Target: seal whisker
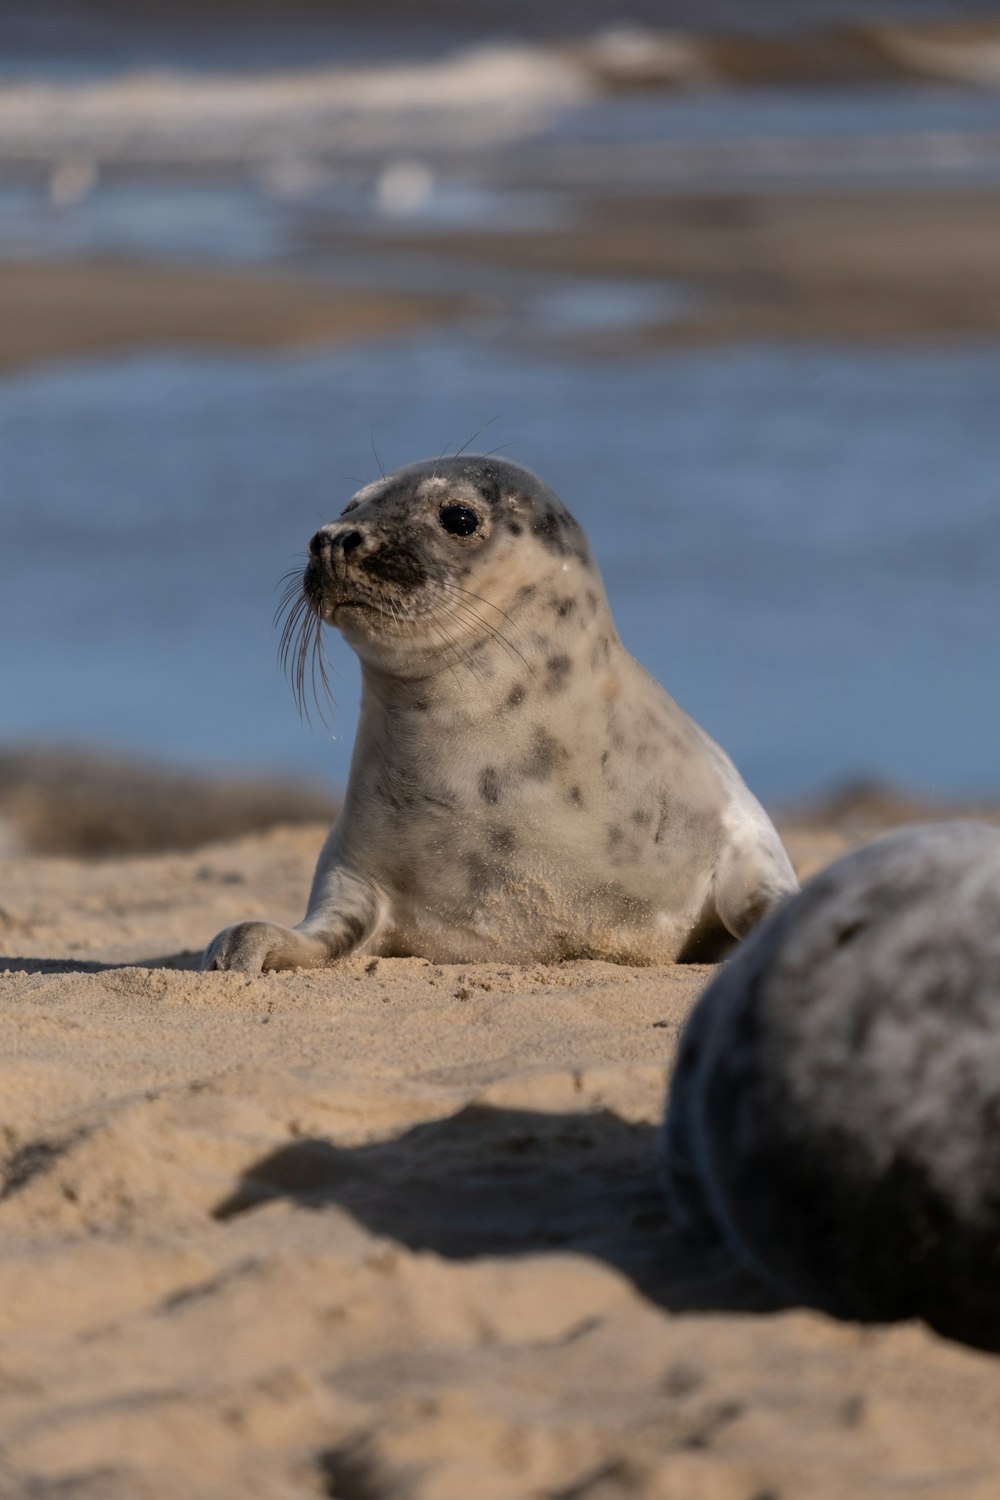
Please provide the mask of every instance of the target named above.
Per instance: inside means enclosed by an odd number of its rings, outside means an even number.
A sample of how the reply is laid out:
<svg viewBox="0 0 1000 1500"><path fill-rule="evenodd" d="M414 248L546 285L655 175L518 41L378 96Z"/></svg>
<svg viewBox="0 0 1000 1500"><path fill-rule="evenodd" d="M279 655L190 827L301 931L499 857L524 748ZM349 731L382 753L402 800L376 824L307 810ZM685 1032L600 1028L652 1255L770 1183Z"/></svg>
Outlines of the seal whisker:
<svg viewBox="0 0 1000 1500"><path fill-rule="evenodd" d="M511 614L506 612L485 596L465 588L451 581L447 586L468 597L486 605L498 613L507 621L509 625L521 635L523 639L527 640L525 633Z"/></svg>
<svg viewBox="0 0 1000 1500"><path fill-rule="evenodd" d="M302 569L296 569L287 574L282 581L288 580L275 609L271 625L276 628L279 622L296 602L300 600L307 603L304 592Z"/></svg>
<svg viewBox="0 0 1000 1500"><path fill-rule="evenodd" d="M324 703L332 708L336 706L329 680L328 665L323 647L322 632L322 619L317 613L314 617L314 630L312 634L310 678L311 691L320 721L327 729L331 728L325 709ZM322 687L322 695L317 686L317 676ZM307 706L306 711L307 722L311 723Z"/></svg>
<svg viewBox="0 0 1000 1500"><path fill-rule="evenodd" d="M508 642L472 607L459 600L451 600L449 606L451 610L461 622L478 627L484 634L482 639L475 642L476 646L484 645L486 638L513 651ZM466 654L470 648L464 645L460 648ZM515 651L516 656L520 654Z"/></svg>
<svg viewBox="0 0 1000 1500"><path fill-rule="evenodd" d="M486 680L473 663L472 656L467 647L449 637L442 627L438 625L437 630L442 639L451 647L457 656L457 665L463 667L470 672L484 694L487 690Z"/></svg>
<svg viewBox="0 0 1000 1500"><path fill-rule="evenodd" d="M502 418L503 413L498 413L481 426L478 430L471 435L461 447L457 449L453 457L456 458L460 457L479 436L491 425ZM442 456L444 458L447 454L447 448Z"/></svg>
<svg viewBox="0 0 1000 1500"><path fill-rule="evenodd" d="M461 687L456 670L456 666L463 666L470 671L481 688L485 689L485 684L481 676L473 666L467 651L461 645L448 635L439 621L427 621L436 639L441 641L446 652L451 652L450 656L446 656L446 661L459 688Z"/></svg>
<svg viewBox="0 0 1000 1500"><path fill-rule="evenodd" d="M504 647L520 660L531 674L535 672L534 666L528 659L506 636L503 632L489 623L472 604L466 603L464 599L452 599L451 604L454 609L462 609L484 629L496 642ZM471 600L490 605L490 601L481 596L454 584L448 584L447 587ZM491 606L512 624L512 628L519 629L507 614L496 606Z"/></svg>
<svg viewBox="0 0 1000 1500"><path fill-rule="evenodd" d="M288 586L276 616L276 622L283 611L285 616L278 651L280 666L290 681L299 713L311 726L312 719L309 709L310 692L319 718L326 728L330 728L324 705L336 706L329 680L328 668L322 643L322 619L315 610L303 587L300 573L298 587Z"/></svg>

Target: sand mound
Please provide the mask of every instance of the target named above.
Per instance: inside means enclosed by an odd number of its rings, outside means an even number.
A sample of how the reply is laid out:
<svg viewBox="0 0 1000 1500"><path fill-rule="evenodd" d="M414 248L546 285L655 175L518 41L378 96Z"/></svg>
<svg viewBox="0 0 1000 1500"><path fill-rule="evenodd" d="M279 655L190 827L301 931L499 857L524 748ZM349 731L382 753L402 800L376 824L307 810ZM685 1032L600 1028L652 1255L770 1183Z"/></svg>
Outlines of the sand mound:
<svg viewBox="0 0 1000 1500"><path fill-rule="evenodd" d="M911 1326L867 1331L790 1310L768 1310L759 1291L729 1267L679 1245L665 1217L654 1147L667 1066L680 1024L709 973L699 968L639 970L600 965L439 967L417 960L352 960L330 971L259 977L193 973L194 951L223 923L256 913L296 919L321 833L319 827L257 836L191 854L87 865L68 860L7 861L3 874L0 1257L0 1491L7 1500L235 1500L333 1496L348 1500L620 1500L763 1500L763 1496L857 1497L913 1488L938 1500L996 1495L1000 1364ZM805 863L834 850L799 832L795 850Z"/></svg>

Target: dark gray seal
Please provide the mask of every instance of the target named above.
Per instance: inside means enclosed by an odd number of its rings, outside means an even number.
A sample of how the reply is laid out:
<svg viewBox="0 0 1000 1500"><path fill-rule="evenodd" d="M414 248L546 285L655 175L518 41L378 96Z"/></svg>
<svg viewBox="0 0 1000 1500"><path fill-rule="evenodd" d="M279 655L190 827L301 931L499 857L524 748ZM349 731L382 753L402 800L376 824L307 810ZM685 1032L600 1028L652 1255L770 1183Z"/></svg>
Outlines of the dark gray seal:
<svg viewBox="0 0 1000 1500"><path fill-rule="evenodd" d="M816 877L792 903L756 931L701 997L682 1038L669 1097L665 1134L667 1181L676 1216L691 1233L726 1243L739 1259L783 1296L845 1318L884 1322L918 1315L946 1335L1000 1351L1000 831L968 822L907 829L862 848Z"/></svg>
<svg viewBox="0 0 1000 1500"><path fill-rule="evenodd" d="M424 956L438 962L594 957L636 963L716 956L797 888L778 834L725 755L620 645L585 534L554 494L528 470L496 458L471 455L415 464L369 485L312 538L302 591L289 622L285 643L297 651L300 684L323 623L337 626L362 660L362 710L344 805L319 859L307 916L295 930L266 922L244 922L221 933L208 948L203 966L248 971L324 964L352 952Z"/></svg>

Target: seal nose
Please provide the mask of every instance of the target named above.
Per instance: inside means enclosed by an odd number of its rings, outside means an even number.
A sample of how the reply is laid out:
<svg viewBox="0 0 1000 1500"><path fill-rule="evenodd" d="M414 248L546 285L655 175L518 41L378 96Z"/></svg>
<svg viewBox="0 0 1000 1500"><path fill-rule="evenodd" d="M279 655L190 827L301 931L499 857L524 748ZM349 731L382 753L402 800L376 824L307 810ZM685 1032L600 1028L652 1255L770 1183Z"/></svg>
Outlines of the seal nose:
<svg viewBox="0 0 1000 1500"><path fill-rule="evenodd" d="M325 528L315 534L310 541L308 549L310 556L315 560L328 560L330 553L337 548L346 556L355 550L363 541L362 533L355 529L344 532L331 532Z"/></svg>

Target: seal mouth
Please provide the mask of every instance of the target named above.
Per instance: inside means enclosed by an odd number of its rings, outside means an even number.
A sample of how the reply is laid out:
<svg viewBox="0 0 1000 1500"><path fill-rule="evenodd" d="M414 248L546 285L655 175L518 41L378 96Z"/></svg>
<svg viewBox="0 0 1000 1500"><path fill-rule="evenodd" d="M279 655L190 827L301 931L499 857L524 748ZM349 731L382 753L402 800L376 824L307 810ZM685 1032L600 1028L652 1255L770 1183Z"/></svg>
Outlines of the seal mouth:
<svg viewBox="0 0 1000 1500"><path fill-rule="evenodd" d="M320 567L312 559L303 571L296 569L286 576L286 586L275 615L275 623L282 622L278 659L291 683L300 714L311 723L310 702L314 703L321 721L328 726L325 707L334 703L329 681L329 668L323 648L323 625L337 628L352 623L379 638L403 636L416 617L411 605L400 597L378 598L366 590L358 591L340 572Z"/></svg>
<svg viewBox="0 0 1000 1500"><path fill-rule="evenodd" d="M355 581L344 576L340 570L319 567L311 560L302 576L302 593L310 610L324 622L334 625L338 614L345 610L355 610L389 621L398 619L403 612L400 602L393 607L367 589L358 589Z"/></svg>

